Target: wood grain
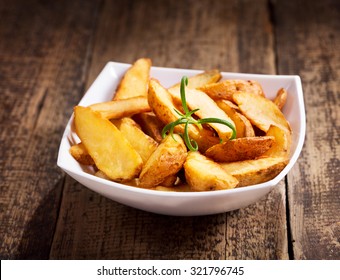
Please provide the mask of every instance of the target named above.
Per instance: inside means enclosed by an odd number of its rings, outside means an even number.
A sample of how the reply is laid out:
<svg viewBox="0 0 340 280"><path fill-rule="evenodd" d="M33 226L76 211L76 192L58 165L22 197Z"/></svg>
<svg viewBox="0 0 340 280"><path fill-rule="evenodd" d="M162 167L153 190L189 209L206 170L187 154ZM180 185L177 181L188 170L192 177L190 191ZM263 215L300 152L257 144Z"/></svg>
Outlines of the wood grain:
<svg viewBox="0 0 340 280"><path fill-rule="evenodd" d="M241 210L230 213L200 217L171 217L152 214L127 207L102 197L86 189L67 177L65 185L57 229L50 256L54 259L90 258L95 259L247 259L288 259L288 252L286 230L285 186L283 181L275 191L260 202ZM150 57L156 66L205 69L218 68L224 71L238 71L264 73L275 73L275 66L273 36L267 1L254 2L250 1L237 2L233 1L163 1L145 1L106 1L102 7L99 17L91 60L87 86L90 85L106 62L111 60L131 63L136 59L143 56Z"/></svg>
<svg viewBox="0 0 340 280"><path fill-rule="evenodd" d="M339 1L308 2L304 1L278 1L276 9L278 67L280 74L298 74L302 79L307 118L307 134L302 154L296 165L288 176L289 196L290 224L293 248L293 255L295 259L340 259L340 192L339 133L340 129L339 100L340 52L339 54L340 38L340 6Z"/></svg>
<svg viewBox="0 0 340 280"><path fill-rule="evenodd" d="M0 37L7 40L0 40L0 86L1 90L0 101L0 193L0 219L2 224L0 228L0 259L44 259L48 258L57 218L64 176L56 164L59 143L66 121L71 113L71 109L80 96L84 83L84 69L88 47L84 42L88 42L93 32L94 16L90 16L96 9L96 3L77 1L43 1L6 1L0 7L0 19L4 24L0 24ZM79 10L76 16L71 11Z"/></svg>

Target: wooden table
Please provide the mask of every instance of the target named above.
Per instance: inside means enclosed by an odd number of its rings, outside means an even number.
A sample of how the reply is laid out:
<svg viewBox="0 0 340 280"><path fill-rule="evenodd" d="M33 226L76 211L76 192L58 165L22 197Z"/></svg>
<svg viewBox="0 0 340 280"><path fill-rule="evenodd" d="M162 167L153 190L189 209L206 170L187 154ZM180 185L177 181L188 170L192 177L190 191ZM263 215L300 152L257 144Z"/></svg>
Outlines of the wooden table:
<svg viewBox="0 0 340 280"><path fill-rule="evenodd" d="M311 1L262 0L224 1L213 0L191 1L150 0L130 1L75 1L2 0L0 4L0 181L0 259L340 259L340 179L339 148L340 2L335 0ZM140 57L151 57L154 66L205 69L217 68L222 71L273 74L297 74L302 78L307 117L307 133L302 154L293 169L274 191L257 203L240 210L216 215L197 217L175 217L152 214L131 208L109 200L91 191L64 174L56 165L57 153L64 128L72 110L108 60L131 63Z"/></svg>

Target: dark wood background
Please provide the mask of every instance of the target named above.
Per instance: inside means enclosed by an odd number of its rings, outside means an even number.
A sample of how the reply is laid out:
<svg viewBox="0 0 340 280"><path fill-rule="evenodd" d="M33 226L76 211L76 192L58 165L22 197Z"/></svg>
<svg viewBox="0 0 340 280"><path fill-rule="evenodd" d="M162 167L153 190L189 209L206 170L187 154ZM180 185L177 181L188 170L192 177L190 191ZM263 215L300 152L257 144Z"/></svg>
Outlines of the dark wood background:
<svg viewBox="0 0 340 280"><path fill-rule="evenodd" d="M195 1L147 0L87 1L0 0L0 259L340 259L339 109L340 41L340 2L336 0L309 1L265 0L203 0ZM223 214L199 217L175 217L152 214L121 205L92 192L64 174L56 165L58 148L64 128L72 110L108 60L130 63L140 57L151 57L154 66L205 69L217 68L222 71L273 74L297 74L302 78L307 117L307 133L302 154L293 169L274 191L257 203L243 209Z"/></svg>

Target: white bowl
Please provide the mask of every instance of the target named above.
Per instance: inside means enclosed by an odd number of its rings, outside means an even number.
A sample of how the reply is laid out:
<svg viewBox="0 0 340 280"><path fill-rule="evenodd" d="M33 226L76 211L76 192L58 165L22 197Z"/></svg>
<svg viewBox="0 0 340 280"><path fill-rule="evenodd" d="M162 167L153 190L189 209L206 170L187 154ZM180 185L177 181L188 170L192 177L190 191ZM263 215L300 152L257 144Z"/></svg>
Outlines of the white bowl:
<svg viewBox="0 0 340 280"><path fill-rule="evenodd" d="M91 169L80 164L69 154L72 117L70 119L65 129L60 145L57 164L68 174L83 185L96 192L117 202L133 207L147 211L162 214L180 216L206 215L225 212L245 207L255 202L272 190L289 171L297 160L303 145L305 134L305 114L301 81L299 76L292 75L286 76L274 75L243 74L222 72L223 79L250 79L260 82L267 97L274 98L278 89L283 86L288 92L288 97L283 112L290 124L293 132L292 137L292 143L290 160L287 166L273 179L264 183L235 189L203 192L168 192L144 189L113 182L99 178L91 174ZM121 78L130 65L121 63L109 62L104 68L82 99L78 105L86 106L91 104L110 100ZM151 67L151 77L157 78L165 87L178 83L183 75L190 76L202 72L202 70L195 70Z"/></svg>

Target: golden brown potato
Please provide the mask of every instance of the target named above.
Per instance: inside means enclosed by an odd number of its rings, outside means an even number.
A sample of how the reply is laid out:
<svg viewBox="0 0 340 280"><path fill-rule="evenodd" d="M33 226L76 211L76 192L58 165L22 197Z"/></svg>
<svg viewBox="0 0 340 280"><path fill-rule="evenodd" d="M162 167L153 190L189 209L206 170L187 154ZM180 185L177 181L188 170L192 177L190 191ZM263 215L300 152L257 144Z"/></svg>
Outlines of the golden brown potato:
<svg viewBox="0 0 340 280"><path fill-rule="evenodd" d="M273 157L277 157L288 158L290 153L291 139L291 134L285 130L273 125L272 124L266 134L267 136L271 136L275 138L275 142L271 148L262 155L264 156Z"/></svg>
<svg viewBox="0 0 340 280"><path fill-rule="evenodd" d="M170 187L174 186L177 180L178 179L177 174L173 174L175 175L171 175L165 178L160 184L160 186L166 187Z"/></svg>
<svg viewBox="0 0 340 280"><path fill-rule="evenodd" d="M169 135L163 139L157 148L149 158L145 164L140 174L139 179L139 186L143 188L152 188L161 184L164 180L170 176L175 175L182 167L187 155L187 150L185 145L182 139L178 134L174 134L173 137Z"/></svg>
<svg viewBox="0 0 340 280"><path fill-rule="evenodd" d="M205 85L218 82L221 78L221 74L219 70L215 69L211 70L209 70L193 76L189 77L188 78L188 83L187 87L190 88L197 89L195 88L201 87ZM179 90L180 88L180 83L178 83L167 89L170 90Z"/></svg>
<svg viewBox="0 0 340 280"><path fill-rule="evenodd" d="M208 95L201 91L193 89L187 87L185 91L186 91L186 98L188 109L193 110L199 108L199 110L194 114L201 119L204 118L217 118L225 120L229 122L233 125L235 125L234 123L224 111L217 106L217 105ZM232 135L232 130L228 126L218 123L208 123L217 133L221 139L225 141L230 139ZM176 103L181 103L181 97L179 89L169 90L169 91L173 99Z"/></svg>
<svg viewBox="0 0 340 280"><path fill-rule="evenodd" d="M237 134L236 133L236 138L247 137L251 137L255 136L255 133L252 125L248 119L243 115L239 113L239 110L237 106L233 103L227 100L216 100L216 104L232 119L235 125L236 130Z"/></svg>
<svg viewBox="0 0 340 280"><path fill-rule="evenodd" d="M160 120L165 125L172 122L176 121L179 117L173 108L176 108L172 100L170 93L156 80L151 78L149 86L148 99L150 105L152 109L155 114ZM212 131L204 128L200 129L193 125L189 125L188 129L190 138L196 141L199 147L199 150L203 152L207 149L215 144L219 143L219 138L215 136ZM175 133L184 133L184 125L179 125L175 127Z"/></svg>
<svg viewBox="0 0 340 280"><path fill-rule="evenodd" d="M265 97L263 90L259 82L248 80L224 80L217 83L213 83L197 88L210 96L213 100L222 99L233 101L232 95L236 92L245 92Z"/></svg>
<svg viewBox="0 0 340 280"><path fill-rule="evenodd" d="M189 152L186 160L184 164L185 175L187 182L190 186L192 191L205 191L218 190L231 189L236 187L238 183L238 180L223 170L219 164L209 159L203 155L198 152Z"/></svg>
<svg viewBox="0 0 340 280"><path fill-rule="evenodd" d="M101 115L89 108L78 106L74 107L74 119L76 131L83 144L95 163L98 169L105 173L109 178L115 181L122 181L131 179L138 175L142 167L142 160L139 154L134 150L129 142L115 126L108 120L101 117Z"/></svg>
<svg viewBox="0 0 340 280"><path fill-rule="evenodd" d="M205 153L206 156L218 162L228 162L239 161L243 160L254 159L262 155L267 151L268 151L275 141L275 138L272 136L263 136L261 137L246 137L234 139L211 147Z"/></svg>
<svg viewBox="0 0 340 280"><path fill-rule="evenodd" d="M134 115L133 118L140 126L143 131L148 135L153 138L156 142L160 143L163 139L161 133L164 126L164 125L157 117L153 112L150 112L146 113L142 113Z"/></svg>
<svg viewBox="0 0 340 280"><path fill-rule="evenodd" d="M243 92L237 92L233 94L233 98L234 102L238 105L241 111L251 122L253 124L266 133L269 129L270 125L274 125L279 127L287 131L291 131L289 124L285 118L285 117L278 107L270 100L261 96L249 93Z"/></svg>
<svg viewBox="0 0 340 280"><path fill-rule="evenodd" d="M132 146L138 153L141 157L144 164L157 147L158 143L149 136L147 135L141 130L136 122L130 118L123 118L121 119L112 121L121 132L125 138L129 141Z"/></svg>
<svg viewBox="0 0 340 280"><path fill-rule="evenodd" d="M265 158L258 158L260 159L242 161L226 163L220 163L220 166L229 174L235 177L239 182L238 187L240 187L262 183L268 181L272 179L281 172L283 168L287 165L288 161L286 158L274 157L267 157Z"/></svg>
<svg viewBox="0 0 340 280"><path fill-rule="evenodd" d="M277 105L281 111L284 106L286 102L288 94L286 90L284 88L280 88L282 89L279 89L273 102Z"/></svg>
<svg viewBox="0 0 340 280"><path fill-rule="evenodd" d="M78 144L72 145L69 151L70 151L71 155L81 164L86 165L94 165L94 161L93 160L89 154L85 147L82 143L80 143Z"/></svg>
<svg viewBox="0 0 340 280"><path fill-rule="evenodd" d="M133 97L147 97L148 84L150 72L151 64L152 64L150 58L140 58L128 69L121 81L119 85L115 95L113 99L118 100L127 99Z"/></svg>
<svg viewBox="0 0 340 280"><path fill-rule="evenodd" d="M247 137L239 138L224 142L211 147L206 151L205 155L215 161L220 162L230 162L241 161L245 160L254 159L262 155L267 151L268 151L275 141L275 138L272 136L264 136L262 137Z"/></svg>
<svg viewBox="0 0 340 280"><path fill-rule="evenodd" d="M132 115L144 112L150 112L151 110L146 97L133 97L127 99L110 101L98 103L88 106L94 111L100 113L103 118L112 119L117 119L132 116Z"/></svg>

